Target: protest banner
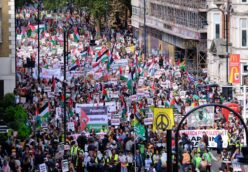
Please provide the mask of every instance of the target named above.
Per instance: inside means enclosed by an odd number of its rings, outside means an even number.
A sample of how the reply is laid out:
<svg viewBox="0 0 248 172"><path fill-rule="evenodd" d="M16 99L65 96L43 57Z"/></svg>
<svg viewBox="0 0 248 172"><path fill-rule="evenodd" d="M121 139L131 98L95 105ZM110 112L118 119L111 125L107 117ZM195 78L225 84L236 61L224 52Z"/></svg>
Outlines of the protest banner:
<svg viewBox="0 0 248 172"><path fill-rule="evenodd" d="M80 117L81 129L84 130L86 126L87 127L90 129L93 128L97 131L98 131L103 127L101 126L106 126L108 125L108 121L107 108L106 106L84 106L84 104L77 104L76 107L76 112L80 114L81 114Z"/></svg>
<svg viewBox="0 0 248 172"><path fill-rule="evenodd" d="M210 127L214 125L214 107L205 107L200 109L199 109L193 112L193 113L189 115L187 119L187 123L188 127L202 127L206 126Z"/></svg>
<svg viewBox="0 0 248 172"><path fill-rule="evenodd" d="M44 92L51 92L51 87L44 87Z"/></svg>
<svg viewBox="0 0 248 172"><path fill-rule="evenodd" d="M194 147L197 147L198 145L198 144L202 138L204 131L207 134L209 143L209 147L213 148L217 148L217 144L214 140L215 137L219 134L221 134L223 142L223 148L227 148L228 144L228 132L225 130L182 130L179 132L181 136L183 133L187 134L187 135L189 139L193 144Z"/></svg>
<svg viewBox="0 0 248 172"><path fill-rule="evenodd" d="M111 125L114 126L119 126L120 124L120 119L116 118L112 118L114 119L111 119Z"/></svg>
<svg viewBox="0 0 248 172"><path fill-rule="evenodd" d="M153 118L145 118L144 121L144 125L152 125L153 123Z"/></svg>
<svg viewBox="0 0 248 172"><path fill-rule="evenodd" d="M60 107L56 107L56 118L59 118L62 114L62 108Z"/></svg>
<svg viewBox="0 0 248 172"><path fill-rule="evenodd" d="M111 101L109 102L105 102L105 106L107 107L107 112L109 119L111 118L111 114L116 112L117 110L117 109L119 102ZM80 113L80 108L85 107L93 107L97 105L93 104L89 103L90 104L76 104L76 108L75 108L77 113ZM104 106L104 104L102 103L98 103L98 106Z"/></svg>
<svg viewBox="0 0 248 172"><path fill-rule="evenodd" d="M162 130L166 129L164 130L172 129L172 128L174 125L174 118L173 109L159 108L154 108L153 125L153 131L156 132L158 130Z"/></svg>
<svg viewBox="0 0 248 172"><path fill-rule="evenodd" d="M116 60L112 63L111 68L114 69L118 69L122 66L123 67L124 66L128 66L128 60L126 59L118 59L120 60Z"/></svg>
<svg viewBox="0 0 248 172"><path fill-rule="evenodd" d="M40 77L43 78L48 79L52 79L53 77L58 78L62 77L61 76L61 69L50 69L42 68L42 70L40 74Z"/></svg>
<svg viewBox="0 0 248 172"><path fill-rule="evenodd" d="M39 165L39 171L42 172L47 172L47 168L45 163L43 163Z"/></svg>

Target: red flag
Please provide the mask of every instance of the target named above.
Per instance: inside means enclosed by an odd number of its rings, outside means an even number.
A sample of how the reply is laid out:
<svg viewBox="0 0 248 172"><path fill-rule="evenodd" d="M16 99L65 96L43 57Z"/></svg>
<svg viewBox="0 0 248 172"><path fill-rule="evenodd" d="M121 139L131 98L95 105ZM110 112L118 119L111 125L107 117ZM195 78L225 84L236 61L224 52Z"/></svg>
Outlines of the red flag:
<svg viewBox="0 0 248 172"><path fill-rule="evenodd" d="M79 68L80 66L80 60L78 58L76 61L76 64Z"/></svg>
<svg viewBox="0 0 248 172"><path fill-rule="evenodd" d="M106 50L106 48L104 46L98 53L98 57L102 55Z"/></svg>
<svg viewBox="0 0 248 172"><path fill-rule="evenodd" d="M65 98L63 94L62 93L61 100L63 103L65 100Z"/></svg>
<svg viewBox="0 0 248 172"><path fill-rule="evenodd" d="M108 81L109 80L109 76L107 72L104 76L104 81Z"/></svg>
<svg viewBox="0 0 248 172"><path fill-rule="evenodd" d="M119 68L120 75L124 74L123 73L122 67Z"/></svg>
<svg viewBox="0 0 248 172"><path fill-rule="evenodd" d="M180 62L180 58L179 60L178 58L177 65L180 66L181 60Z"/></svg>
<svg viewBox="0 0 248 172"><path fill-rule="evenodd" d="M137 110L136 104L135 101L133 105L134 113L135 114L136 114Z"/></svg>
<svg viewBox="0 0 248 172"><path fill-rule="evenodd" d="M73 100L71 96L70 96L68 104L71 109L73 106Z"/></svg>
<svg viewBox="0 0 248 172"><path fill-rule="evenodd" d="M156 83L153 83L152 88L152 90L155 90L156 89L155 84Z"/></svg>
<svg viewBox="0 0 248 172"><path fill-rule="evenodd" d="M39 114L39 108L36 107L35 114L37 117Z"/></svg>
<svg viewBox="0 0 248 172"><path fill-rule="evenodd" d="M84 130L86 126L89 121L89 119L87 115L84 111L84 110L81 109L81 121L80 119L81 123L81 129Z"/></svg>
<svg viewBox="0 0 248 172"><path fill-rule="evenodd" d="M30 24L29 25L30 28L33 32L35 30L35 26L34 26Z"/></svg>

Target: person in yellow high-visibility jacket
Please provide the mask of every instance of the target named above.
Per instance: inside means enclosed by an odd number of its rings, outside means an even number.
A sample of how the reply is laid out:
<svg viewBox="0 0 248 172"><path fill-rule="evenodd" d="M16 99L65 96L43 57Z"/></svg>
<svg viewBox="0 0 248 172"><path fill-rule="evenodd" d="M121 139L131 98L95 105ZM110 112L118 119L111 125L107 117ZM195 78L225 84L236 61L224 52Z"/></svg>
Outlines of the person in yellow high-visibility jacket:
<svg viewBox="0 0 248 172"><path fill-rule="evenodd" d="M80 152L78 155L78 157L76 159L76 170L79 171L84 171L84 162L83 153Z"/></svg>

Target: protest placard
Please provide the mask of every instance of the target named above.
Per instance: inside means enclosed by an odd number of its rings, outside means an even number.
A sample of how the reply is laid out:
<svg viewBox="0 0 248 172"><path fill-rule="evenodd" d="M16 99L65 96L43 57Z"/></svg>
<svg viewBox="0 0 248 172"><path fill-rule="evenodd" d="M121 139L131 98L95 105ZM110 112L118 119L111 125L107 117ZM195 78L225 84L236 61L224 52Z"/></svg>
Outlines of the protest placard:
<svg viewBox="0 0 248 172"><path fill-rule="evenodd" d="M47 172L47 168L45 163L43 163L39 165L39 171L42 172Z"/></svg>
<svg viewBox="0 0 248 172"><path fill-rule="evenodd" d="M215 148L217 147L217 143L214 140L215 137L219 134L221 134L223 142L223 148L227 148L228 144L228 138L227 131L225 130L181 130L180 133L181 136L184 132L188 137L191 142L192 142L194 147L197 147L198 145L198 144L202 138L204 132L208 136L209 146L210 147Z"/></svg>

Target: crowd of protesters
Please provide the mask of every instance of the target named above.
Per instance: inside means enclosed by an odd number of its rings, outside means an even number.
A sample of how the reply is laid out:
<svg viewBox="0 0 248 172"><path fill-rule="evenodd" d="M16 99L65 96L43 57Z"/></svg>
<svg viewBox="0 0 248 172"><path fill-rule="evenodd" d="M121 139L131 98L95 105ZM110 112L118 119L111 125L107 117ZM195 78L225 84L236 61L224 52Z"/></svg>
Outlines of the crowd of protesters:
<svg viewBox="0 0 248 172"><path fill-rule="evenodd" d="M68 97L63 95L64 80L60 78L38 78L37 69L37 27L37 8L33 5L28 5L23 8L17 9L17 27L16 33L20 35L16 45L18 58L17 69L17 85L14 91L18 103L23 104L29 115L29 120L33 127L32 133L28 138L20 140L18 134L9 138L0 148L0 166L2 172L19 172L40 171L40 165L45 163L47 171L62 171L63 165L63 160L67 159L70 172L94 172L98 171L123 172L143 171L152 172L161 172L168 171L167 166L166 130L160 130L154 133L152 123L146 126L145 140L138 138L134 130L134 120L138 118L144 126L144 119L149 117L145 110L154 107L174 108L174 112L178 114L175 118L175 126L189 107L197 107L202 101L207 102L226 103L225 99L221 94L218 86L210 87L206 76L200 79L189 73L187 69L183 63L176 63L163 53L150 54L145 58L143 48L139 46L140 42L133 36L131 27L125 30L109 29L105 32L95 35L95 31L86 13L51 13L41 10L41 25L44 25L44 30L40 31L40 68L44 69L63 68L63 27L69 22L72 26L72 31L69 40L69 56L66 69L70 71L66 82L66 86L69 93L67 105L67 120L74 123L74 130L64 131L63 126L64 116L56 113L56 108L64 106L62 101ZM244 143L242 128L238 119L234 118L228 120L224 118L221 110L216 109L214 113L214 124L210 126L190 127L185 122L181 130L204 130L211 129L228 131L228 146L223 148L223 137L221 133L213 139L217 146L213 150L209 144L209 138L205 132L197 144L193 144L187 134L181 134L179 141L179 169L184 172L189 171L199 171L204 172L211 171L212 165L221 163L219 171L231 171L238 158L242 157L241 148ZM105 104L109 101L118 101L115 114L120 113L121 123L117 126L112 126L110 120L108 126L104 126L98 131L86 128L82 131L80 117L74 108L77 103ZM117 70L111 68L110 60L97 63L94 58L104 47L109 50L111 60L116 61L123 59L128 59L128 66L119 66ZM45 103L49 104L49 117L38 126L37 117ZM173 169L176 170L175 141L175 127L172 132ZM132 82L131 86L126 82L120 79L125 72L131 75ZM27 59L36 61L35 68L30 67L25 68L23 64L27 63ZM146 96L132 99L129 98L140 93ZM113 99L110 95L117 92L118 97ZM46 92L47 87L51 89L52 96ZM91 46L91 40L95 36L95 44ZM118 78L116 82L111 84L112 78ZM101 77L96 77L96 73L102 73ZM92 70L94 74L87 74ZM98 51L96 47L101 47Z"/></svg>

